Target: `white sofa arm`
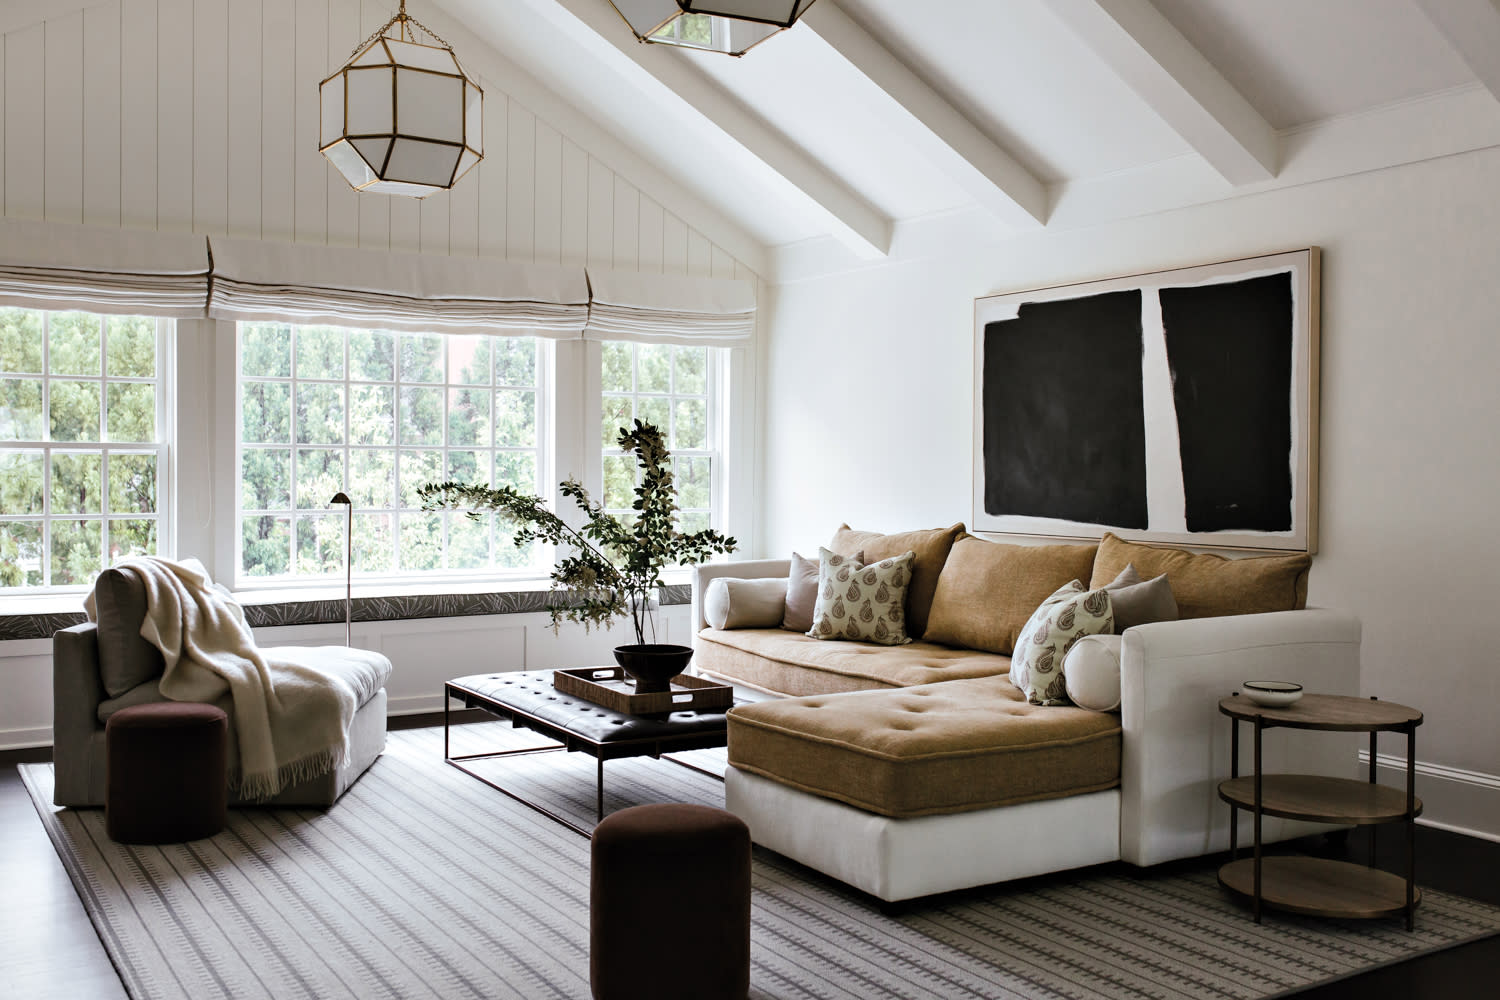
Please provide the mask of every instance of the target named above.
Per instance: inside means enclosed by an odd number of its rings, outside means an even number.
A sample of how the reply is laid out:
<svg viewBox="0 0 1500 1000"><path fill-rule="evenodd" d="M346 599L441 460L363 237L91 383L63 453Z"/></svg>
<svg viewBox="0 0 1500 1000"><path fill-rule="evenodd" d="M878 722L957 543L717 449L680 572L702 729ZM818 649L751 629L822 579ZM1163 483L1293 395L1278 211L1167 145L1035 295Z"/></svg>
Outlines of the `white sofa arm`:
<svg viewBox="0 0 1500 1000"><path fill-rule="evenodd" d="M709 582L716 578L748 579L787 578L790 572L790 559L768 559L697 565L692 569L691 632L694 637L707 625L703 612L702 597Z"/></svg>
<svg viewBox="0 0 1500 1000"><path fill-rule="evenodd" d="M1249 679L1278 679L1301 683L1308 692L1358 695L1360 683L1360 621L1342 610L1306 610L1146 624L1125 630L1121 661L1121 712L1123 729L1120 844L1122 859L1143 866L1227 849L1229 836L1229 807L1217 797L1217 786L1231 771L1231 722L1216 706ZM1275 729L1263 736L1264 773L1284 772L1355 776L1359 734ZM1329 827L1266 817L1262 836L1268 843ZM1253 771L1253 731L1241 725L1241 775ZM1250 819L1241 811L1241 846L1249 844Z"/></svg>

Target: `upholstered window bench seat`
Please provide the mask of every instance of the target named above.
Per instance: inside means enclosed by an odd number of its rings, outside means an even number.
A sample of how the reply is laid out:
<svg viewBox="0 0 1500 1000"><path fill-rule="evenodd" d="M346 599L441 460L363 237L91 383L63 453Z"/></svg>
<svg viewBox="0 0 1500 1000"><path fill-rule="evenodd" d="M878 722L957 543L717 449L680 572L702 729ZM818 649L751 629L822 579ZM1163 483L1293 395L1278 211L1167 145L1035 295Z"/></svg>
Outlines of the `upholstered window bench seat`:
<svg viewBox="0 0 1500 1000"><path fill-rule="evenodd" d="M1117 713L1030 704L1009 681L1009 657L922 641L899 646L820 640L780 629L711 629L704 619L702 594L712 578L767 579L788 575L787 559L698 567L694 583L695 671L779 696L736 707L730 714L726 807L747 822L755 842L888 902L1118 860L1146 866L1227 849L1229 809L1217 798L1217 783L1230 772L1230 729L1215 704L1249 678L1287 678L1319 692L1358 693L1360 622L1347 612L1313 609L1156 622L1126 629L1120 650L1121 700ZM1357 738L1348 734L1288 733L1265 746L1265 770L1353 775L1357 767ZM1263 838L1269 843L1330 828L1266 817ZM1242 813L1241 842L1250 837L1249 819Z"/></svg>

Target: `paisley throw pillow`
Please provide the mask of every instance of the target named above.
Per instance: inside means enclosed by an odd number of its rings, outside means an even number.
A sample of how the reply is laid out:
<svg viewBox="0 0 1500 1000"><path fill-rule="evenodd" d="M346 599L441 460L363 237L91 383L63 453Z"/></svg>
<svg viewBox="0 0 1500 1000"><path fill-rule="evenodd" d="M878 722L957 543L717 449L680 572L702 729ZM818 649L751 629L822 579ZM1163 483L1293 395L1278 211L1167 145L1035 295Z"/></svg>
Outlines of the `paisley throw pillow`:
<svg viewBox="0 0 1500 1000"><path fill-rule="evenodd" d="M1103 589L1086 592L1081 583L1075 579L1049 596L1032 615L1017 639L1011 664L1010 680L1033 704L1058 705L1068 703L1063 668L1064 657L1077 640L1087 635L1112 634L1114 627L1111 593Z"/></svg>
<svg viewBox="0 0 1500 1000"><path fill-rule="evenodd" d="M899 645L911 642L905 631L904 602L912 577L913 551L866 566L853 557L840 555L820 547L819 586L809 637L826 640L843 639L866 641L883 645Z"/></svg>

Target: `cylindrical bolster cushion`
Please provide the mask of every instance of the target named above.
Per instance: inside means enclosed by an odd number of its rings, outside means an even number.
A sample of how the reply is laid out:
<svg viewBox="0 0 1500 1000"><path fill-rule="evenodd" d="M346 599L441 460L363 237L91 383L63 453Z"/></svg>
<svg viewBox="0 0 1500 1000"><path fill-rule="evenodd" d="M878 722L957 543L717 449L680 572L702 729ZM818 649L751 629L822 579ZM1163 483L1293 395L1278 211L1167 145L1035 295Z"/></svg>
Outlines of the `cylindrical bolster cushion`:
<svg viewBox="0 0 1500 1000"><path fill-rule="evenodd" d="M1120 706L1120 660L1123 637L1118 635L1090 635L1079 638L1069 650L1064 660L1063 669L1067 695L1072 702L1080 707L1100 712L1113 712Z"/></svg>
<svg viewBox="0 0 1500 1000"><path fill-rule="evenodd" d="M704 595L703 604L704 620L714 629L776 628L781 627L785 611L788 580L780 578L756 579L721 578L710 580Z"/></svg>

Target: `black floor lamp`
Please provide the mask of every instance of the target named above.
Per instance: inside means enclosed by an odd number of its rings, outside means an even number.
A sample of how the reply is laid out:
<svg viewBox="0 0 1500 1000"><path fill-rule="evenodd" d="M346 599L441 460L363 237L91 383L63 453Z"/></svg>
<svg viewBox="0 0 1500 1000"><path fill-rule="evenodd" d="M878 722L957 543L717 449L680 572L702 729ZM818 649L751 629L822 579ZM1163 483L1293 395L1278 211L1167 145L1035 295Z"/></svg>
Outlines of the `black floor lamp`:
<svg viewBox="0 0 1500 1000"><path fill-rule="evenodd" d="M333 504L342 504L346 506L347 513L346 528L346 556L345 560L346 582L346 647L352 648L351 634L352 616L352 499L344 492L340 490L329 502Z"/></svg>

